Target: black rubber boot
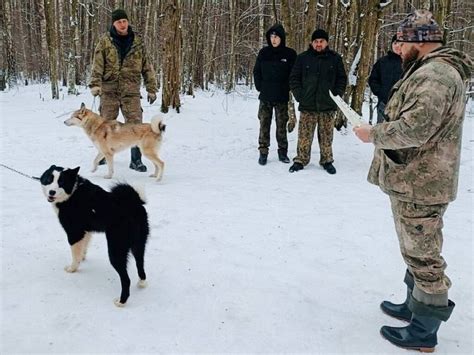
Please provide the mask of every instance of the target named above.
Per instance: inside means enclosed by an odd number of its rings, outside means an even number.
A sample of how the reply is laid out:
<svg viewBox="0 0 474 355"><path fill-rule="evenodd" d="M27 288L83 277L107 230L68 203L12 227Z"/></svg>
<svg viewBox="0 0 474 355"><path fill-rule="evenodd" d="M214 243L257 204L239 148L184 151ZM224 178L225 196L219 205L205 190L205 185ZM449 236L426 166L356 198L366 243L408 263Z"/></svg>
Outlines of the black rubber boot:
<svg viewBox="0 0 474 355"><path fill-rule="evenodd" d="M437 343L437 335L441 322L448 320L455 306L454 302L448 301L448 306L437 306L427 305L417 301L412 296L409 301L409 307L413 313L411 321L409 325L405 327L397 327L383 326L380 331L382 336L393 344L406 349L417 350L423 352L433 352Z"/></svg>
<svg viewBox="0 0 474 355"><path fill-rule="evenodd" d="M266 165L268 156L268 154L260 153L258 163L261 165Z"/></svg>
<svg viewBox="0 0 474 355"><path fill-rule="evenodd" d="M384 313L395 318L409 322L410 322L412 317L412 313L408 307L408 300L410 299L414 285L414 280L412 275L407 269L404 281L407 286L407 298L403 303L399 304L395 304L391 302L387 301L383 301L380 306L380 307Z"/></svg>
<svg viewBox="0 0 474 355"><path fill-rule="evenodd" d="M139 148L138 147L135 147L131 148L131 161L129 167L134 170L141 172L146 172L147 170L146 166L142 163L141 158L141 153Z"/></svg>
<svg viewBox="0 0 474 355"><path fill-rule="evenodd" d="M280 152L279 150L278 154L279 160L280 161L284 163L290 163L290 161L289 157L288 157L286 152Z"/></svg>
<svg viewBox="0 0 474 355"><path fill-rule="evenodd" d="M322 165L324 169L325 170L330 174L336 174L336 170L332 163L325 163Z"/></svg>
<svg viewBox="0 0 474 355"><path fill-rule="evenodd" d="M291 173L296 172L303 169L305 167L300 163L296 162L289 168L289 172Z"/></svg>

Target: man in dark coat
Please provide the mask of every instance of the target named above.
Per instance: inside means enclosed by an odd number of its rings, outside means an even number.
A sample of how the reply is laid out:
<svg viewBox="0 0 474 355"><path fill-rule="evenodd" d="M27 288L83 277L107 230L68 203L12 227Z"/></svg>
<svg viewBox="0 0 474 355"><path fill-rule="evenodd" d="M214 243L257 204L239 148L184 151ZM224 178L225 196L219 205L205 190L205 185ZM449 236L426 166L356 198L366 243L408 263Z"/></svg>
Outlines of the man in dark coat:
<svg viewBox="0 0 474 355"><path fill-rule="evenodd" d="M388 101L390 91L395 83L401 78L402 72L402 63L400 55L400 46L396 39L396 35L393 35L391 43L391 48L386 55L380 58L374 65L371 72L368 83L372 91L378 98L377 109L377 123L384 122L384 114L383 116L384 109Z"/></svg>
<svg viewBox="0 0 474 355"><path fill-rule="evenodd" d="M260 102L258 116L260 122L259 145L260 156L258 161L261 166L267 164L268 150L270 143L270 131L273 109L275 110L276 122L276 138L278 146L278 152L279 160L285 163L289 163L290 161L287 155L288 145L286 127L288 120L289 82L289 77L291 70L296 58L296 51L291 48L286 47L285 40L286 38L284 29L281 23L273 26L267 31L266 36L268 46L261 49L256 60L253 72L256 89L260 92L259 98Z"/></svg>
<svg viewBox="0 0 474 355"><path fill-rule="evenodd" d="M320 151L320 157L319 164L330 174L335 174L336 170L333 164L332 142L333 140L334 116L337 106L328 94L330 89L334 95L343 95L347 82L347 77L342 60L340 55L328 47L328 33L321 28L313 32L309 49L298 55L290 76L290 88L295 98L299 103L300 118L298 134L297 156L293 159L294 163L290 168L289 172L295 172L304 168L310 161L312 143L316 126Z"/></svg>

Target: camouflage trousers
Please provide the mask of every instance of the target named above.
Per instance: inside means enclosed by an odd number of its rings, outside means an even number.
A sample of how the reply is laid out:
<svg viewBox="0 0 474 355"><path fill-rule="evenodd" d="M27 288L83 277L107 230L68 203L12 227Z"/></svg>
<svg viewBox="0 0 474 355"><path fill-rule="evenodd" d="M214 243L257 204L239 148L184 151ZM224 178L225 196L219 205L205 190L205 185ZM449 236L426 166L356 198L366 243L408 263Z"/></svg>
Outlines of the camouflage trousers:
<svg viewBox="0 0 474 355"><path fill-rule="evenodd" d="M287 130L286 126L289 118L288 113L288 102L282 103L260 101L258 116L260 122L259 145L259 151L263 154L268 154L268 148L270 145L270 130L271 126L273 109L275 109L276 123L276 138L278 146L278 152L286 154L288 149Z"/></svg>
<svg viewBox="0 0 474 355"><path fill-rule="evenodd" d="M447 208L448 204L431 205L420 205L409 202L402 201L396 198L390 196L392 211L399 242L401 253L405 262L415 281L417 288L428 294L443 294L447 292L451 285L450 279L445 275L444 271L447 265L441 254L443 241L442 229L443 225L443 216Z"/></svg>
<svg viewBox="0 0 474 355"><path fill-rule="evenodd" d="M311 154L311 149L315 131L317 126L317 134L320 151L320 157L319 164L330 163L334 162L332 148L334 124L334 118L335 112L309 112L301 111L298 130L297 156L292 160L305 166L310 162Z"/></svg>
<svg viewBox="0 0 474 355"><path fill-rule="evenodd" d="M135 121L142 122L142 110L140 100L140 96L135 96L121 97L120 95L112 93L103 93L100 98L100 105L99 109L100 115L104 118L108 120L114 120L118 118L120 108L125 120L125 122Z"/></svg>

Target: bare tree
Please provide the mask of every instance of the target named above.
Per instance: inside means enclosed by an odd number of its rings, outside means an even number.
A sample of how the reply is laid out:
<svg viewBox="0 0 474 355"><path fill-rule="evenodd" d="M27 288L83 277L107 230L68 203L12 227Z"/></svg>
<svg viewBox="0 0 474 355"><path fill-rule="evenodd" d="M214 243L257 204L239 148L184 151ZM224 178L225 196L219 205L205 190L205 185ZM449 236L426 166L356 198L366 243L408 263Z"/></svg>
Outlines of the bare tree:
<svg viewBox="0 0 474 355"><path fill-rule="evenodd" d="M59 99L58 75L57 46L57 38L55 29L55 25L54 18L55 20L54 2L51 0L44 0L44 4L46 19L46 35L48 47L49 59L49 68L52 98L55 99Z"/></svg>
<svg viewBox="0 0 474 355"><path fill-rule="evenodd" d="M165 113L168 112L170 106L179 112L180 106L179 87L180 89L180 70L179 65L181 61L181 49L180 10L180 0L166 0L163 14L164 18L163 31L164 36L163 53L163 67L162 71L163 79L163 86L161 111Z"/></svg>

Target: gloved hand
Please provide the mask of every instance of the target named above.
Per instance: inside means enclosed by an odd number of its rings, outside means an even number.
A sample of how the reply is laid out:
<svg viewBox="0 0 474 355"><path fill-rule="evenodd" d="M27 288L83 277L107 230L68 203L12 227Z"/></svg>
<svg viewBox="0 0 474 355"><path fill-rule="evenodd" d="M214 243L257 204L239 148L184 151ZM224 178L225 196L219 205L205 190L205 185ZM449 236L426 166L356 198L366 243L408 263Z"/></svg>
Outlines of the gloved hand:
<svg viewBox="0 0 474 355"><path fill-rule="evenodd" d="M150 104L150 105L154 103L156 101L157 97L158 96L154 93L148 93L147 100Z"/></svg>
<svg viewBox="0 0 474 355"><path fill-rule="evenodd" d="M287 129L290 134L294 129L296 125L296 118L292 119L290 118L287 124Z"/></svg>
<svg viewBox="0 0 474 355"><path fill-rule="evenodd" d="M334 122L334 126L336 129L336 130L340 131L343 126L346 128L347 128L347 120L345 116L339 112L336 115Z"/></svg>
<svg viewBox="0 0 474 355"><path fill-rule="evenodd" d="M90 90L91 93L94 97L99 96L100 96L102 92L101 91L101 87L97 86L93 86L95 87L91 87Z"/></svg>

